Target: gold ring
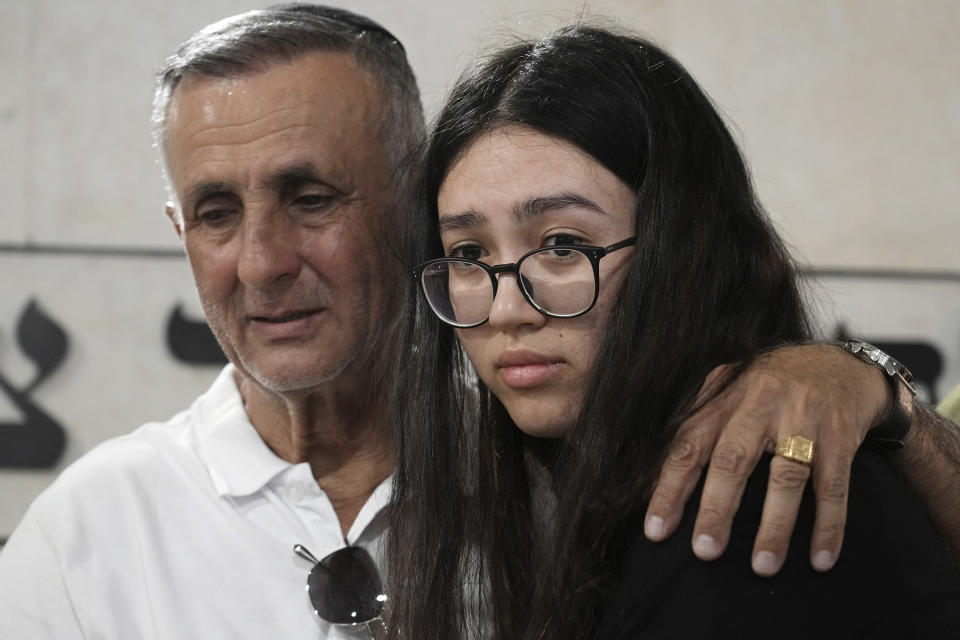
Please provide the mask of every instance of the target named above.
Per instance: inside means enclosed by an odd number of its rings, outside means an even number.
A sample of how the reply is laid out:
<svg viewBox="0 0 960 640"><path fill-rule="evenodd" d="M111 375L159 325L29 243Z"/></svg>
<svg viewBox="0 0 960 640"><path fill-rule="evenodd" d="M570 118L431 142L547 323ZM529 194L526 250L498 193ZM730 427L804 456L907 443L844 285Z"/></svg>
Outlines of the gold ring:
<svg viewBox="0 0 960 640"><path fill-rule="evenodd" d="M778 440L775 453L780 456L807 466L811 466L814 458L814 442L802 436L790 436Z"/></svg>

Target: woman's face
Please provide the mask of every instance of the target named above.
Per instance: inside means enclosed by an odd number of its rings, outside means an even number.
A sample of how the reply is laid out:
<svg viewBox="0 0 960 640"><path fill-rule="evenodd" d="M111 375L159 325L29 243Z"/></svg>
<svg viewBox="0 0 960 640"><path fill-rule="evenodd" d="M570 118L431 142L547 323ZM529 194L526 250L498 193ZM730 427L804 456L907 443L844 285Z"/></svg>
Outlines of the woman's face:
<svg viewBox="0 0 960 640"><path fill-rule="evenodd" d="M479 136L467 147L452 166L438 193L439 221L444 252L449 256L477 259L491 265L513 263L529 251L554 244L610 245L634 236L637 197L625 183L583 151L569 143L522 126L510 125ZM457 330L459 339L482 380L503 403L518 427L528 434L541 437L559 437L567 433L578 414L582 393L615 296L627 271L632 249L628 247L609 254L599 262L600 286L596 306L585 315L568 319L546 317L525 300L513 274L500 274L497 294L490 309L489 321L479 327Z"/></svg>

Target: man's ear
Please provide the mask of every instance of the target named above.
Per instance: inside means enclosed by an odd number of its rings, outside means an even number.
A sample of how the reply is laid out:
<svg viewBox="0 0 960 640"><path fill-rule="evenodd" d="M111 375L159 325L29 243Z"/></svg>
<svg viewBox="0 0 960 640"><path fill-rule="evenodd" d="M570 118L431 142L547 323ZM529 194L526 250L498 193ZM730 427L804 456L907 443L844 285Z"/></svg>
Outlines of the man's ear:
<svg viewBox="0 0 960 640"><path fill-rule="evenodd" d="M173 202L167 201L165 208L165 213L172 223L179 238L183 240L182 218L178 214L177 208Z"/></svg>

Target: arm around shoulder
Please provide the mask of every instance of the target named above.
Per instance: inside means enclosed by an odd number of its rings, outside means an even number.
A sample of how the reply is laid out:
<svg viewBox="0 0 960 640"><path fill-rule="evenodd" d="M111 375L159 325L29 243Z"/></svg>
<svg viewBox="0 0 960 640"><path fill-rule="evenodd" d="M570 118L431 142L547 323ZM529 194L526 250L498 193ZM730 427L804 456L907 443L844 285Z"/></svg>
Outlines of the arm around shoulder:
<svg viewBox="0 0 960 640"><path fill-rule="evenodd" d="M867 437L888 450L890 461L900 472L906 483L917 493L948 550L955 569L960 570L960 515L955 507L960 501L960 428L917 397L910 372L901 364L872 345L858 340L848 340L842 346L857 358L883 372L891 390L886 418L872 427Z"/></svg>
<svg viewBox="0 0 960 640"><path fill-rule="evenodd" d="M957 507L960 502L960 428L923 401L916 399L910 429L904 440L904 448L888 454L891 462L899 470L907 484L918 494L949 551L954 567L960 572L960 511Z"/></svg>

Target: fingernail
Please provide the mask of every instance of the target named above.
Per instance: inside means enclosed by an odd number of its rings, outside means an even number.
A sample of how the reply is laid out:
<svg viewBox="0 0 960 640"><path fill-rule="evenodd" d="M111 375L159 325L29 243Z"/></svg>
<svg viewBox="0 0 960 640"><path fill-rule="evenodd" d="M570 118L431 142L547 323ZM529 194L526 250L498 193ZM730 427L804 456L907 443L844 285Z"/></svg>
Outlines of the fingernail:
<svg viewBox="0 0 960 640"><path fill-rule="evenodd" d="M834 558L832 553L828 551L822 550L815 553L812 560L812 565L816 571L828 571L834 566Z"/></svg>
<svg viewBox="0 0 960 640"><path fill-rule="evenodd" d="M652 540L660 540L664 537L665 531L664 521L661 517L651 515L646 518L644 525L644 530L646 537Z"/></svg>
<svg viewBox="0 0 960 640"><path fill-rule="evenodd" d="M705 534L702 534L694 539L693 548L695 553L700 559L709 560L715 559L719 555L717 543L713 537Z"/></svg>
<svg viewBox="0 0 960 640"><path fill-rule="evenodd" d="M773 552L767 551L760 551L754 555L752 563L754 572L762 576L771 576L775 574L778 568L777 556Z"/></svg>

